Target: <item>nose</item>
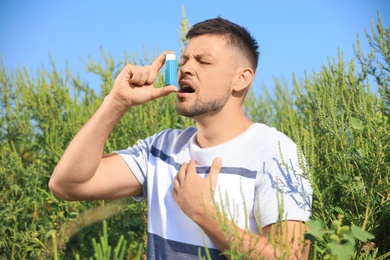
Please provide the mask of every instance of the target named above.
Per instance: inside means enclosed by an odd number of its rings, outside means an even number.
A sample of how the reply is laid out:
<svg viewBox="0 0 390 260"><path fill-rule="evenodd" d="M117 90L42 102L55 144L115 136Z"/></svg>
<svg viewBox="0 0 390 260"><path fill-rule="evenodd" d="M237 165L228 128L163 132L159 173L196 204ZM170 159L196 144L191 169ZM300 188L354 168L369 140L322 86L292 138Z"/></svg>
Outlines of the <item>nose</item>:
<svg viewBox="0 0 390 260"><path fill-rule="evenodd" d="M185 62L185 63L180 66L179 73L179 78L186 75L194 75L194 68L193 63L191 59L190 59Z"/></svg>

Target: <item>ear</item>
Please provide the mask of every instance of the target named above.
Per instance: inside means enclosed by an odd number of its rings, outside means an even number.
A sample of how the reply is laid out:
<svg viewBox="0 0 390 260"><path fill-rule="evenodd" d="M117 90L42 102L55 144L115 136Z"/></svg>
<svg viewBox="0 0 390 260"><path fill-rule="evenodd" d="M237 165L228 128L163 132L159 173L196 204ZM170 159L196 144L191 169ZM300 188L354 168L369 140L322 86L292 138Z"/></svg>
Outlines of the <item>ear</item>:
<svg viewBox="0 0 390 260"><path fill-rule="evenodd" d="M234 82L233 90L237 92L239 92L249 87L252 82L254 78L254 72L252 68L248 67L240 67L237 72L237 76Z"/></svg>

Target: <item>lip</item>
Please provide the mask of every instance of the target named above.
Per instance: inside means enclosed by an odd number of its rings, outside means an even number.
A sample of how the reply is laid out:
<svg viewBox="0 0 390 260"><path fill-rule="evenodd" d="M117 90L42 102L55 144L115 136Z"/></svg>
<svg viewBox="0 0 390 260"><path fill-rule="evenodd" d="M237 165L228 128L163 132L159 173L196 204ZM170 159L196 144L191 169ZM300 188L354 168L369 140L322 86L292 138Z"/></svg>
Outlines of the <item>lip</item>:
<svg viewBox="0 0 390 260"><path fill-rule="evenodd" d="M181 80L178 82L180 87L179 93L187 94L191 94L195 92L195 88L192 86L194 85L191 81L187 80ZM186 92L182 91L183 87L183 86L187 86L191 88L193 91L192 93L188 92Z"/></svg>
<svg viewBox="0 0 390 260"><path fill-rule="evenodd" d="M179 99L183 99L188 98L194 95L195 92L180 92L180 91L175 94L177 94L177 98Z"/></svg>
<svg viewBox="0 0 390 260"><path fill-rule="evenodd" d="M177 92L176 94L178 99L183 99L190 96L190 95L194 93L181 92Z"/></svg>

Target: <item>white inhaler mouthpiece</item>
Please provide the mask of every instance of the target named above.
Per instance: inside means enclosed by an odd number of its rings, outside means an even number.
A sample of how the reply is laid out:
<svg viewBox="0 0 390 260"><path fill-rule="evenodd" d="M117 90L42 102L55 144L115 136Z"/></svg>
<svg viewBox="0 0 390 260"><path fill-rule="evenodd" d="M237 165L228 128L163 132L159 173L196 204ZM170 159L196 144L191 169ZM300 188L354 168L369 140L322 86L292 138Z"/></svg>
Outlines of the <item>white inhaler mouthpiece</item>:
<svg viewBox="0 0 390 260"><path fill-rule="evenodd" d="M178 68L177 64L176 55L174 54L168 54L166 55L165 70L165 85L174 85L180 88L177 82Z"/></svg>

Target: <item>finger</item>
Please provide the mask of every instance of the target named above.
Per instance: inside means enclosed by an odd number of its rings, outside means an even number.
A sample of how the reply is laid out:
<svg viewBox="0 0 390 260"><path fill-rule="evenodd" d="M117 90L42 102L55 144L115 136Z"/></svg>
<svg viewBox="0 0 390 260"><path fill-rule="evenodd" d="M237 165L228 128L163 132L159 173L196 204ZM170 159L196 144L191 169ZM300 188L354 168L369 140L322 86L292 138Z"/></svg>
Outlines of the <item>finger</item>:
<svg viewBox="0 0 390 260"><path fill-rule="evenodd" d="M178 185L181 185L182 184L185 177L185 173L187 168L187 164L185 161L180 168L178 174L177 172L176 178L178 182Z"/></svg>
<svg viewBox="0 0 390 260"><path fill-rule="evenodd" d="M124 70L125 73L128 78L128 82L136 85L140 86L144 85L148 78L150 74L150 68L146 67L142 67L131 65L133 64L127 64Z"/></svg>
<svg viewBox="0 0 390 260"><path fill-rule="evenodd" d="M152 84L156 78L158 73L163 66L164 66L166 59L166 55L170 53L174 53L171 51L165 51L157 57L150 66L150 74L147 81L145 82L148 84Z"/></svg>
<svg viewBox="0 0 390 260"><path fill-rule="evenodd" d="M146 69L142 69L135 72L129 80L129 82L133 84L139 86L144 86L149 76L150 71Z"/></svg>
<svg viewBox="0 0 390 260"><path fill-rule="evenodd" d="M158 71L164 66L166 59L166 55L170 53L174 54L172 53L175 53L171 51L165 51L159 55L153 62L151 65L151 67L155 69L157 71Z"/></svg>
<svg viewBox="0 0 390 260"><path fill-rule="evenodd" d="M177 201L178 192L177 191L175 185L172 190L172 195L175 201Z"/></svg>
<svg viewBox="0 0 390 260"><path fill-rule="evenodd" d="M141 72L140 73L139 77L138 82L137 84L141 86L146 85L144 84L149 84L148 82L151 72L151 68L149 67L143 67ZM154 80L153 78L153 80L152 83Z"/></svg>
<svg viewBox="0 0 390 260"><path fill-rule="evenodd" d="M120 80L129 81L130 79L133 75L134 65L132 64L127 64L121 71L118 76L116 80Z"/></svg>
<svg viewBox="0 0 390 260"><path fill-rule="evenodd" d="M215 187L218 175L222 167L222 159L219 157L217 157L213 160L212 164L210 168L210 172L208 178L210 178L211 182L213 186L214 187Z"/></svg>
<svg viewBox="0 0 390 260"><path fill-rule="evenodd" d="M196 172L196 165L194 160L190 160L190 161L187 167L186 174L186 175L196 173L194 174L198 174Z"/></svg>

